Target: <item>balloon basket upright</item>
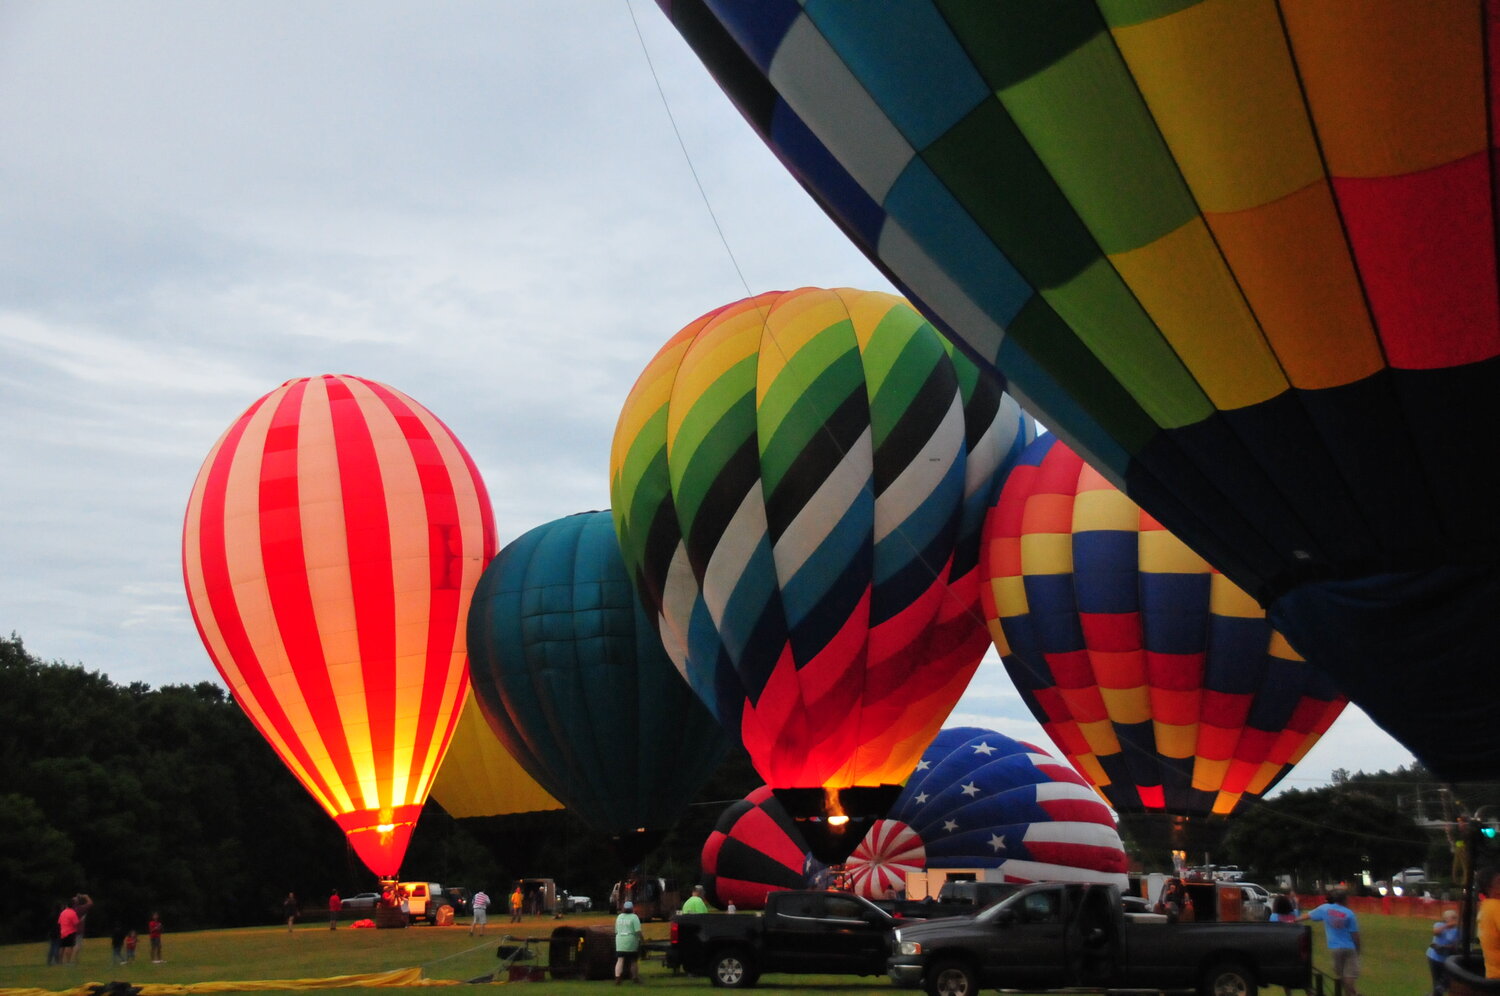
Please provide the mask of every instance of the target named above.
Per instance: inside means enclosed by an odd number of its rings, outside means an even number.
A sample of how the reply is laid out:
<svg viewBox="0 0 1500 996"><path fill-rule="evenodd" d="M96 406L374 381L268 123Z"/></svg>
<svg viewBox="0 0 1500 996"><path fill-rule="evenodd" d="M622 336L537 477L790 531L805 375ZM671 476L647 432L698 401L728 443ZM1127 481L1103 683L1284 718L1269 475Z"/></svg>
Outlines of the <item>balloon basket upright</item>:
<svg viewBox="0 0 1500 996"><path fill-rule="evenodd" d="M813 788L772 788L773 794L796 824L814 857L828 866L843 866L873 824L888 812L902 791L902 785L879 785L875 786L853 786L839 789Z"/></svg>

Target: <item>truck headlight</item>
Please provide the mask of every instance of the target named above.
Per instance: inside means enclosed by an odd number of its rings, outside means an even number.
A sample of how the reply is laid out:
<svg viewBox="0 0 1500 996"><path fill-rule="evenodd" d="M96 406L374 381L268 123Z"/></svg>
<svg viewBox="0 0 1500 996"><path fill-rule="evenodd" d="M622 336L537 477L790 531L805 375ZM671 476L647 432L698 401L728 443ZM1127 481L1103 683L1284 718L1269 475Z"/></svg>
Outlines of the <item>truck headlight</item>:
<svg viewBox="0 0 1500 996"><path fill-rule="evenodd" d="M922 951L921 943L917 941L898 941L898 954L905 956L921 955Z"/></svg>

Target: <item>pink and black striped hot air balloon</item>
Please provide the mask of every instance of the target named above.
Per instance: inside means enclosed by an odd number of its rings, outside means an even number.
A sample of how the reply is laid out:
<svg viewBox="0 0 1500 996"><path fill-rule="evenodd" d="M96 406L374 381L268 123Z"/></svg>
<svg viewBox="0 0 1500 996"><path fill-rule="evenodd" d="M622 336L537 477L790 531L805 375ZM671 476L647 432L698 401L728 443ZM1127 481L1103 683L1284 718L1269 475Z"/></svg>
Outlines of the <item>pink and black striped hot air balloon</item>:
<svg viewBox="0 0 1500 996"><path fill-rule="evenodd" d="M497 545L489 499L476 467L451 431L421 404L382 384L343 374L291 380L251 405L218 440L199 472L186 512L182 562L189 602L205 646L238 703L300 781L344 830L354 851L378 876L394 877L457 721L467 689L464 625L473 588Z"/></svg>

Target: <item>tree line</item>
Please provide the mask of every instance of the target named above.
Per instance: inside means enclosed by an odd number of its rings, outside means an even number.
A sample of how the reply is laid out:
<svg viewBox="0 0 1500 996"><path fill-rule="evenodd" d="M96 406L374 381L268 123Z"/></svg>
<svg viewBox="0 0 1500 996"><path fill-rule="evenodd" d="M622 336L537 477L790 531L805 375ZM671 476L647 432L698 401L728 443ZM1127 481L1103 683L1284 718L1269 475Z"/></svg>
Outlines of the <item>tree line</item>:
<svg viewBox="0 0 1500 996"><path fill-rule="evenodd" d="M308 911L324 909L332 888L345 895L376 889L376 880L347 846L343 834L295 779L221 686L207 681L189 685L119 684L81 665L39 661L15 634L0 640L0 875L9 899L0 910L0 943L42 939L60 901L84 891L96 901L87 932L102 937L119 924L142 931L154 911L174 930L274 923L287 892L295 892ZM553 877L564 888L602 900L624 871L605 838L564 811L456 821L429 801L403 863L403 875L502 894L519 877ZM698 874L698 852L725 802L740 798L759 784L742 750L734 753L649 860L655 873L692 881Z"/></svg>
<svg viewBox="0 0 1500 996"><path fill-rule="evenodd" d="M221 686L211 682L153 688L141 682L120 685L86 667L34 659L15 635L0 639L0 875L10 900L0 908L0 943L43 938L59 901L85 891L97 902L87 928L98 937L118 924L142 930L151 913L160 912L172 930L273 923L289 890L311 911L322 909L331 888L345 894L376 889L375 879L349 849L341 832L298 783ZM1410 800L1442 789L1456 809L1500 811L1500 785L1439 786L1419 765L1374 775L1338 773L1330 787L1287 791L1249 807L1230 822L1223 844L1225 856L1268 884L1287 873L1309 891L1320 882L1356 882L1366 869L1377 879L1416 863L1438 874L1448 867L1448 844L1441 831L1417 824ZM629 871L605 837L564 811L457 821L429 801L403 863L403 875L502 894L517 877L547 877L602 906L611 884ZM737 747L645 863L646 871L688 884L698 879L700 849L723 808L760 785L744 751ZM1500 863L1490 844L1475 863Z"/></svg>

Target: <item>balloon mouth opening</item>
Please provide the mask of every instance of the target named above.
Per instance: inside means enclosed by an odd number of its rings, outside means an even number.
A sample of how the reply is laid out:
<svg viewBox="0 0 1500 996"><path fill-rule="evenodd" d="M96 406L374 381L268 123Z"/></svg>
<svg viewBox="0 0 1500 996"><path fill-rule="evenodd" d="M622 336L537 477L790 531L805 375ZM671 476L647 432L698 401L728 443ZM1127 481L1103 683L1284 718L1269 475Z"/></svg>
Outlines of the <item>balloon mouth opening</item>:
<svg viewBox="0 0 1500 996"><path fill-rule="evenodd" d="M365 865L380 878L396 878L407 847L421 812L419 805L404 805L374 810L357 811L336 816L336 821L345 834L350 847Z"/></svg>
<svg viewBox="0 0 1500 996"><path fill-rule="evenodd" d="M815 858L828 865L843 865L874 823L884 817L899 796L903 787L899 785L867 786L796 788L772 788L773 793L786 812L795 822Z"/></svg>

